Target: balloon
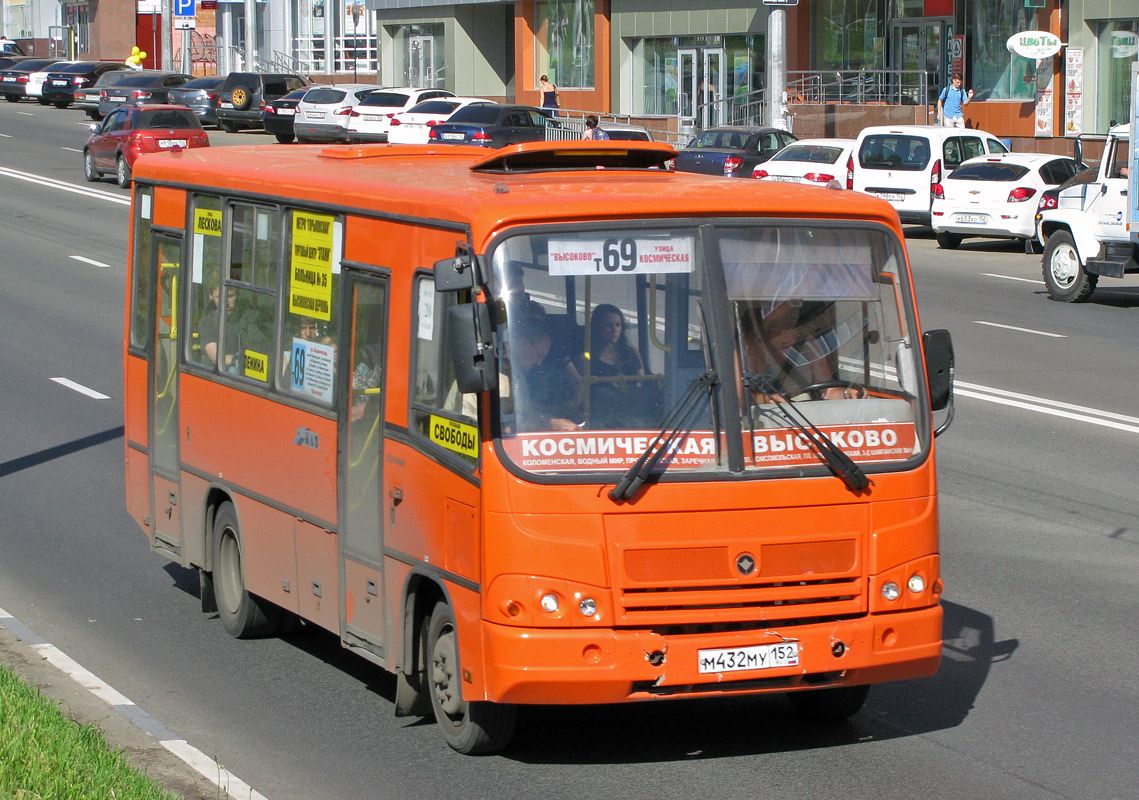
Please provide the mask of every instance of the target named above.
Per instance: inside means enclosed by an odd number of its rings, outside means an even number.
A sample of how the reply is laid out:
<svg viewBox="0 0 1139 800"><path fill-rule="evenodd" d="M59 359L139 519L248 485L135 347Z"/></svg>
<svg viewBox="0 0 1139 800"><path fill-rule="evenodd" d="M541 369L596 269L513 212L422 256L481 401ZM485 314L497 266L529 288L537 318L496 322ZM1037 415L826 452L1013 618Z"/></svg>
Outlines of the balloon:
<svg viewBox="0 0 1139 800"><path fill-rule="evenodd" d="M134 56L140 56L141 51L139 47L137 46L133 46L132 48L131 55Z"/></svg>

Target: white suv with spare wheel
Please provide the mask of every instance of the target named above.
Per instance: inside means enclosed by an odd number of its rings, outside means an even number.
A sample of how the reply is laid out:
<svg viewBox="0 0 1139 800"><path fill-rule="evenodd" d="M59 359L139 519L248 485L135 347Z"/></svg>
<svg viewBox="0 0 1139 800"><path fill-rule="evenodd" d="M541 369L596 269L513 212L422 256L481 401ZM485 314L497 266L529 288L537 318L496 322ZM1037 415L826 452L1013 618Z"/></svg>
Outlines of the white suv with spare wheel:
<svg viewBox="0 0 1139 800"><path fill-rule="evenodd" d="M898 126L872 126L862 130L847 164L846 187L885 199L893 205L903 223L930 225L932 198L942 194L941 180L966 159L989 154L1008 152L1008 148L995 136L981 130L952 128L932 125Z"/></svg>

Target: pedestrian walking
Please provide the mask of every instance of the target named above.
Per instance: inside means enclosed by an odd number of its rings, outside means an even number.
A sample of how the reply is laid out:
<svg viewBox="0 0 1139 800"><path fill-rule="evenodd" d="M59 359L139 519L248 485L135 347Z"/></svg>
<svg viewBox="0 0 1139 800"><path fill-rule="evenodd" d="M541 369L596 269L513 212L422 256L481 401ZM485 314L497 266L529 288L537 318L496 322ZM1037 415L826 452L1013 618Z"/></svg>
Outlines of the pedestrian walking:
<svg viewBox="0 0 1139 800"><path fill-rule="evenodd" d="M540 86L542 93L542 108L554 109L551 115L555 117L559 116L557 109L560 108L560 97L556 85L550 82L547 75L544 74L540 76Z"/></svg>
<svg viewBox="0 0 1139 800"><path fill-rule="evenodd" d="M963 106L970 103L974 95L973 90L964 91L963 86L963 79L960 73L952 74L951 86L943 89L939 96L937 105L938 115L942 125L948 127L964 128Z"/></svg>

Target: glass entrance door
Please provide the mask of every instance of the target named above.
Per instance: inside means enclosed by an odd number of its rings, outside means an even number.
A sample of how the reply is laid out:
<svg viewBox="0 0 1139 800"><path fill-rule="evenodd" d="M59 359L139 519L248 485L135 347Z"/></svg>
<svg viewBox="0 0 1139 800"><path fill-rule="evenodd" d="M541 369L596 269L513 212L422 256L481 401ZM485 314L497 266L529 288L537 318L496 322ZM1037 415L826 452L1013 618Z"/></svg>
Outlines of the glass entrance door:
<svg viewBox="0 0 1139 800"><path fill-rule="evenodd" d="M677 95L679 124L681 128L692 127L699 129L721 124L723 120L723 105L721 101L724 95L725 75L723 67L724 55L722 48L683 48L678 50L679 70L679 83Z"/></svg>
<svg viewBox="0 0 1139 800"><path fill-rule="evenodd" d="M435 77L433 73L434 53L434 36L414 34L408 37L408 81L407 85L415 87L433 87Z"/></svg>
<svg viewBox="0 0 1139 800"><path fill-rule="evenodd" d="M894 76L894 94L902 103L911 104L935 103L941 88L946 82L945 70L948 54L946 35L947 21L939 18L913 21L896 21L891 24L890 68L902 72Z"/></svg>

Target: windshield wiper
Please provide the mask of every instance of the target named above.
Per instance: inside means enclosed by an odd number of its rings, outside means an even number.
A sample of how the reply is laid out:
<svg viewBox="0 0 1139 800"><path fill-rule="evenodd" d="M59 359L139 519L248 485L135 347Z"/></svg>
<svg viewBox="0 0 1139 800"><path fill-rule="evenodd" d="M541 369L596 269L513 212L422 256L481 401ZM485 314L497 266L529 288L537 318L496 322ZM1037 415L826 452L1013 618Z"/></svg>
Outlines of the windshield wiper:
<svg viewBox="0 0 1139 800"><path fill-rule="evenodd" d="M709 369L690 382L686 391L673 406L666 417L663 426L639 457L608 495L613 502L620 502L632 496L653 472L660 460L671 451L673 444L682 433L686 436L690 429L690 422L703 406L701 400L710 401L718 380L717 372Z"/></svg>
<svg viewBox="0 0 1139 800"><path fill-rule="evenodd" d="M800 409L789 399L784 398L771 380L764 375L755 374L741 368L744 384L749 390L762 393L768 396L775 406L775 412L780 418L798 431L808 442L814 451L821 457L832 474L842 480L851 492L861 492L869 487L870 481L862 468L820 431Z"/></svg>

